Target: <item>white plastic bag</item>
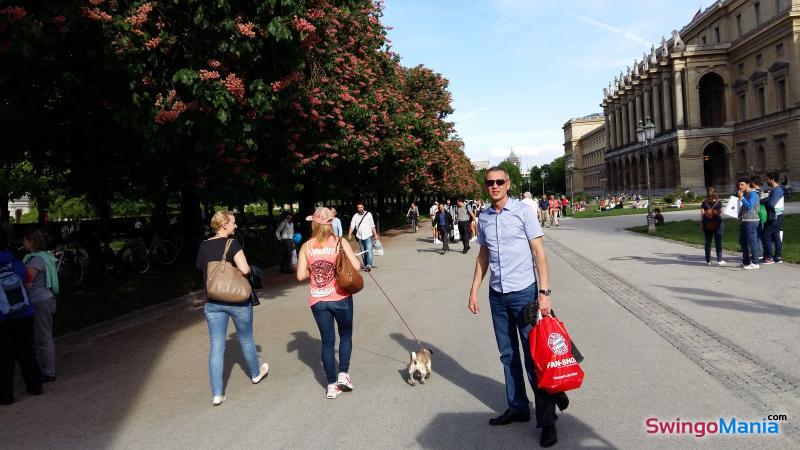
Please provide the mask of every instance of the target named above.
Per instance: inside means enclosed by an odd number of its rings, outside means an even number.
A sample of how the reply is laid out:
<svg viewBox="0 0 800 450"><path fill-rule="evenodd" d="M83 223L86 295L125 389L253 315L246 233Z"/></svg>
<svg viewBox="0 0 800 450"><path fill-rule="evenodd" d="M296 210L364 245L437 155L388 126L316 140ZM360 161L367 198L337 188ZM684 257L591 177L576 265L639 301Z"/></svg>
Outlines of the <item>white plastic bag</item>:
<svg viewBox="0 0 800 450"><path fill-rule="evenodd" d="M296 268L298 263L298 257L297 250L295 250L292 252L292 256L291 263L292 268Z"/></svg>
<svg viewBox="0 0 800 450"><path fill-rule="evenodd" d="M740 202L739 198L735 196L731 196L728 201L723 211L723 215L725 215L734 218L738 218L739 211L740 207Z"/></svg>
<svg viewBox="0 0 800 450"><path fill-rule="evenodd" d="M373 252L373 256L383 256L384 254L384 249L380 241L376 240L373 244L373 249L372 247Z"/></svg>

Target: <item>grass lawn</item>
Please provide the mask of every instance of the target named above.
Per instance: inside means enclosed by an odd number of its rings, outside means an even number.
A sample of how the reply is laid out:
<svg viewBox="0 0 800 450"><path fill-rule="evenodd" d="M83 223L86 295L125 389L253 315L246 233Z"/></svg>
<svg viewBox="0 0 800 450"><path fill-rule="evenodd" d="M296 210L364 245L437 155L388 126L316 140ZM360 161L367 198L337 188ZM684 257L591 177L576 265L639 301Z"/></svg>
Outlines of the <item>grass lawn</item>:
<svg viewBox="0 0 800 450"><path fill-rule="evenodd" d="M700 228L700 222L692 220L667 222L657 229L656 236L673 240L702 245L704 244L704 235ZM791 238L800 235L800 213L784 216L783 229L784 233L783 254L784 261L795 263L800 263L800 241ZM728 251L742 252L738 242L739 232L739 222L735 219L726 219L724 223L723 248ZM627 229L647 235L647 226L638 226Z"/></svg>

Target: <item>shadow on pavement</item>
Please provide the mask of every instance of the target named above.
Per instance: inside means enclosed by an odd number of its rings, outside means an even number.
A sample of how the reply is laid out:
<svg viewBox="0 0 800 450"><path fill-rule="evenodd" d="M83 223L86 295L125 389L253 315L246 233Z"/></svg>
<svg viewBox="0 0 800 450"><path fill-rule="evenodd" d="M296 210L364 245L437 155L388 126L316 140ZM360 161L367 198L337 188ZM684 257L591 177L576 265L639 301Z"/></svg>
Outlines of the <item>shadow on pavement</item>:
<svg viewBox="0 0 800 450"><path fill-rule="evenodd" d="M297 352L299 360L309 367L318 383L323 387L327 387L327 380L324 373L321 361L321 340L311 337L307 331L298 331L291 334L295 339L287 343L286 353Z"/></svg>
<svg viewBox="0 0 800 450"><path fill-rule="evenodd" d="M251 378L236 333L230 333L226 341L226 346L224 355L223 378L223 393L228 385L229 380L233 371L234 367L238 365L240 370L247 378ZM259 362L263 364L267 360L261 355L262 348L259 344L255 344L256 350L259 356Z"/></svg>
<svg viewBox="0 0 800 450"><path fill-rule="evenodd" d="M433 449L450 448L538 448L540 433L533 423L517 423L500 427L488 426L488 417L481 413L440 413L434 417L422 431L417 435L416 440L421 447ZM588 425L572 416L564 414L559 416L557 448L616 448Z"/></svg>
<svg viewBox="0 0 800 450"><path fill-rule="evenodd" d="M698 265L705 265L704 255L669 254L654 253L654 255L665 256L664 258L641 256L622 256L609 258L610 261L639 261L654 265L663 265L667 264L684 266L693 264Z"/></svg>
<svg viewBox="0 0 800 450"><path fill-rule="evenodd" d="M470 372L443 351L435 346L425 342L421 344L433 351L432 363L433 377L441 377L461 388L468 394L473 396L493 411L503 412L506 408L505 401L505 388L502 383L488 377ZM405 351L410 352L418 347L417 342L399 333L393 333L389 336L396 341ZM490 416L484 416L483 421L489 420Z"/></svg>
<svg viewBox="0 0 800 450"><path fill-rule="evenodd" d="M800 317L800 308L771 303L760 300L736 297L720 292L696 288L677 288L669 286L656 286L666 289L698 297L691 297L685 296L680 298L684 299L699 305L746 312L795 317ZM710 299L707 297L716 297L716 299Z"/></svg>

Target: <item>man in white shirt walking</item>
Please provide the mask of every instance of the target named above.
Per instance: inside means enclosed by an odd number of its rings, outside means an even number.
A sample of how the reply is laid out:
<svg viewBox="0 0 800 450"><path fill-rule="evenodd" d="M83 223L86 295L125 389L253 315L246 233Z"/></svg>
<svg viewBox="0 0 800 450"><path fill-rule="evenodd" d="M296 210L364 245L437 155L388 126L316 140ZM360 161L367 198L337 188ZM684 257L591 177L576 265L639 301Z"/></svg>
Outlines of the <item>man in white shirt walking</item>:
<svg viewBox="0 0 800 450"><path fill-rule="evenodd" d="M366 272L371 271L373 259L372 247L374 242L378 240L378 235L373 218L370 212L365 211L363 201L356 204L357 209L357 213L352 217L348 235L348 239L351 239L354 231L359 243L360 248L363 253L363 259Z"/></svg>

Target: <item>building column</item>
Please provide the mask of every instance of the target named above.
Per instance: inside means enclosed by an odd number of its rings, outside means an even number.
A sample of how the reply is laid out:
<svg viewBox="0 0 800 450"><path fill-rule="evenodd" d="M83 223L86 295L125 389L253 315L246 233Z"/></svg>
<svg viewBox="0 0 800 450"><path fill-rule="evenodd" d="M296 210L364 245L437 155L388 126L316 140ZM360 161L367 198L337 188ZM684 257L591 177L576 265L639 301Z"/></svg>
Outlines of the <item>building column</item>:
<svg viewBox="0 0 800 450"><path fill-rule="evenodd" d="M683 78L681 69L674 72L674 93L675 101L674 105L675 121L675 128L681 128L685 127L684 106L683 85L682 80Z"/></svg>
<svg viewBox="0 0 800 450"><path fill-rule="evenodd" d="M656 135L660 135L662 133L661 118L661 109L660 98L659 85L654 85L652 91L653 113L653 119L655 126Z"/></svg>
<svg viewBox="0 0 800 450"><path fill-rule="evenodd" d="M644 90L643 99L644 97L644 108L643 117L645 120L649 117L650 117L652 121L651 105L650 90L649 88Z"/></svg>
<svg viewBox="0 0 800 450"><path fill-rule="evenodd" d="M636 143L636 136L635 131L636 127L635 120L634 101L632 98L628 103L627 108L628 106L628 137L629 143Z"/></svg>
<svg viewBox="0 0 800 450"><path fill-rule="evenodd" d="M617 105L614 112L615 116L615 135L616 133L615 139L616 147L618 148L623 146L623 141L622 136L623 134L622 129L623 125L622 118L622 113L620 107Z"/></svg>
<svg viewBox="0 0 800 450"><path fill-rule="evenodd" d="M622 105L621 105L622 129L622 136L621 140L622 146L628 145L629 140L629 134L628 127L629 123L628 118L628 108L627 103Z"/></svg>
<svg viewBox="0 0 800 450"><path fill-rule="evenodd" d="M669 90L669 77L665 76L662 80L662 93L661 97L663 110L662 110L664 125L663 131L666 132L673 128L672 113L672 103L671 96Z"/></svg>
<svg viewBox="0 0 800 450"><path fill-rule="evenodd" d="M640 95L636 95L635 100L636 116L635 125L638 127L639 122L644 120L645 115L643 107L642 96L640 93Z"/></svg>

